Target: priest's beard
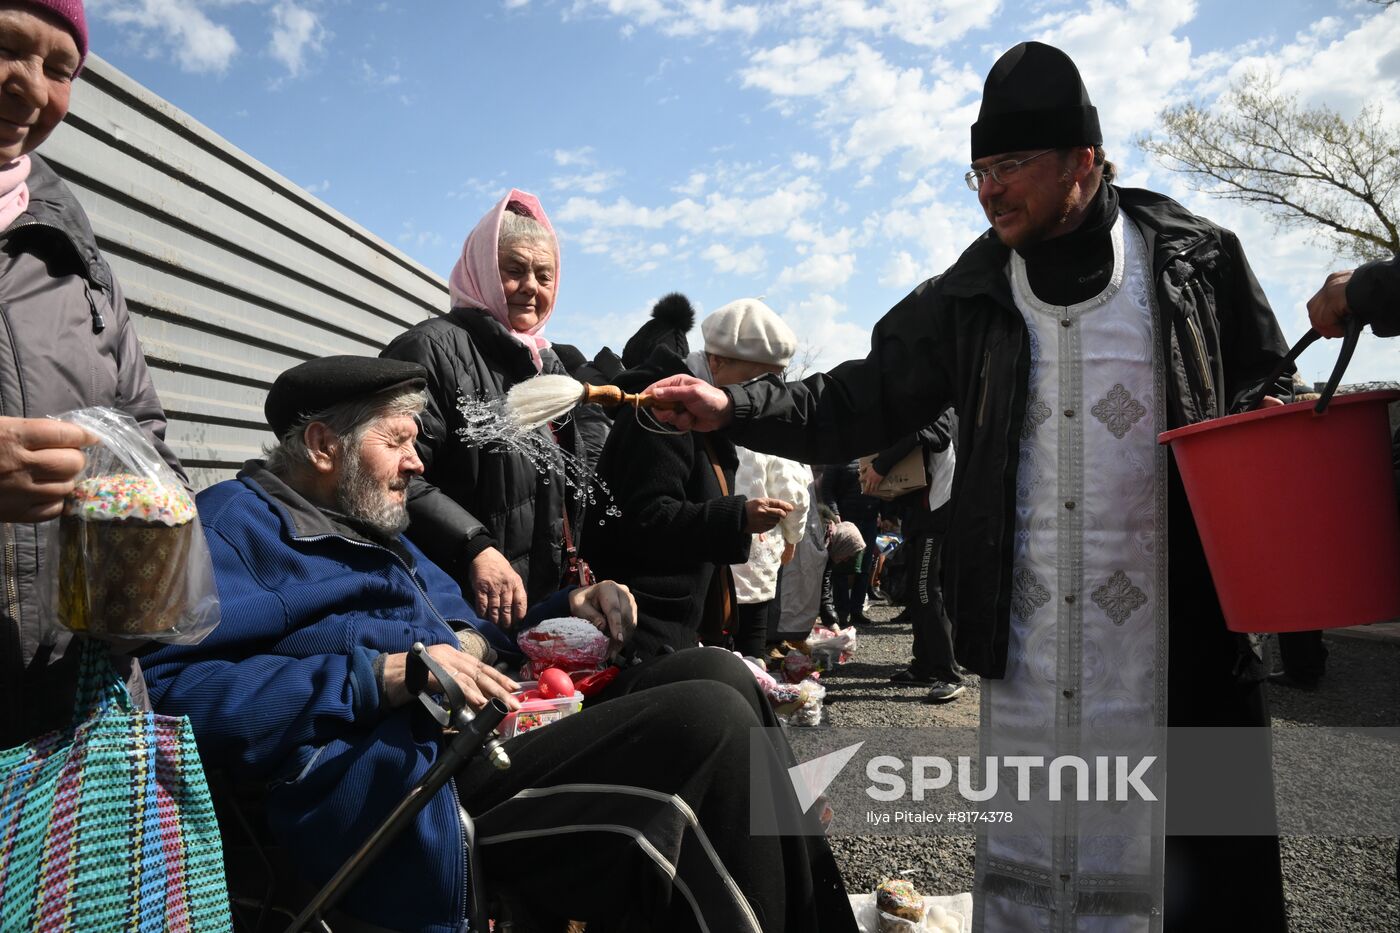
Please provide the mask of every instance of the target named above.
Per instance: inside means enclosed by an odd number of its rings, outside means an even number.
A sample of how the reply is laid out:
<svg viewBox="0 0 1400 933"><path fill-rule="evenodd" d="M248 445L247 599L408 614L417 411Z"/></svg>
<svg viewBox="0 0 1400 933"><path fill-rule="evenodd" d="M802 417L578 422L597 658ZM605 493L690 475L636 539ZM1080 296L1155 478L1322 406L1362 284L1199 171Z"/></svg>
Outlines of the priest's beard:
<svg viewBox="0 0 1400 933"><path fill-rule="evenodd" d="M404 491L408 483L407 477L396 477L386 485L363 468L359 450L356 444L345 451L342 472L336 491L337 510L368 527L385 539L391 539L403 533L409 524L406 502L390 499L388 491Z"/></svg>
<svg viewBox="0 0 1400 933"><path fill-rule="evenodd" d="M1056 228L1063 228L1067 223L1078 205L1077 191L1074 185L1066 189L1062 202L1058 220L1056 224Z"/></svg>
<svg viewBox="0 0 1400 933"><path fill-rule="evenodd" d="M1044 210L1037 222L1018 234L1011 237L997 236L1005 246L1019 251L1039 244L1069 232L1067 225L1080 207L1080 189L1066 179L1060 179L1055 182L1057 188L1061 189L1055 197L1057 203L1053 212L1048 209Z"/></svg>

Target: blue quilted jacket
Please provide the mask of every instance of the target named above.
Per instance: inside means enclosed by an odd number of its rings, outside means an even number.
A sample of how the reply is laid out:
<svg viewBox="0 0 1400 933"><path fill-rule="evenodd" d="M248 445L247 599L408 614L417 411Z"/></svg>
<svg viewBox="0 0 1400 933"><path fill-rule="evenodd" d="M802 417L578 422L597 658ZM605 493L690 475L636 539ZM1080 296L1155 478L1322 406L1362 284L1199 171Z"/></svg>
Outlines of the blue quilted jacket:
<svg viewBox="0 0 1400 933"><path fill-rule="evenodd" d="M222 612L221 624L198 646L165 646L142 659L152 700L159 712L191 717L204 762L239 779L267 782L269 829L311 882L322 883L361 844L431 765L439 752L438 727L415 703L395 709L382 704L372 667L378 654L408 651L414 643L455 643L454 630L469 626L484 634L499 651L517 650L506 634L474 613L453 581L404 538L391 550L336 524L252 460L238 476L201 492L196 500L211 552ZM343 906L365 920L398 930L453 931L463 929L467 912L465 856L454 786L446 786L348 894ZM567 613L566 590L537 605L526 623Z"/></svg>

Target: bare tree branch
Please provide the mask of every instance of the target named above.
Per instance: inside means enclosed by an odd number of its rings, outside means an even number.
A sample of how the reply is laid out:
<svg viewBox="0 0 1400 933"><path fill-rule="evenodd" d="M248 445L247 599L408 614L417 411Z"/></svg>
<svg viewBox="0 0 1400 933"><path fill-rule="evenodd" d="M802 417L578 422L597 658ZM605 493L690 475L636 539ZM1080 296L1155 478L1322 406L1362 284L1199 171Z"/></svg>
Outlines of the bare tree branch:
<svg viewBox="0 0 1400 933"><path fill-rule="evenodd" d="M820 349L807 337L803 337L793 357L783 374L784 380L795 381L803 379L813 369L820 354Z"/></svg>
<svg viewBox="0 0 1400 933"><path fill-rule="evenodd" d="M1280 226L1324 227L1337 254L1363 260L1400 255L1400 126L1387 120L1379 104L1366 105L1350 122L1328 107L1302 107L1294 96L1280 93L1267 75L1251 74L1238 81L1210 110L1189 102L1161 113L1162 136L1146 135L1135 142L1169 168L1184 175L1193 188L1222 198L1254 204L1268 210Z"/></svg>

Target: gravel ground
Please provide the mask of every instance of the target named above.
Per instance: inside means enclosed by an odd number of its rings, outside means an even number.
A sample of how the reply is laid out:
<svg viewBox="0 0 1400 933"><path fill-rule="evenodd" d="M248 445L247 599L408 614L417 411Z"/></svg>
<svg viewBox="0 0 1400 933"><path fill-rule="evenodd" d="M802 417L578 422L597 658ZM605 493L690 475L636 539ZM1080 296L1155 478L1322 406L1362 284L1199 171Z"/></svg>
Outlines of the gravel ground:
<svg viewBox="0 0 1400 933"><path fill-rule="evenodd" d="M1400 930L1400 900L1395 877L1395 838L1294 836L1281 839L1286 896L1292 933L1377 933ZM889 684L889 675L908 661L912 640L909 624L890 623L862 628L856 658L824 679L827 689L827 723L839 728L976 726L980 696L976 676L969 677L967 691L954 701L936 707L921 703L924 688ZM1309 693L1271 685L1269 695L1275 730L1301 726L1400 726L1400 639L1379 641L1330 635L1325 637L1330 654L1326 676L1318 690ZM971 890L975 844L972 837L943 835L924 837L832 836L831 843L851 892L870 891L881 878L902 874L927 893L948 894ZM893 618L898 608L879 606L869 613L876 622Z"/></svg>

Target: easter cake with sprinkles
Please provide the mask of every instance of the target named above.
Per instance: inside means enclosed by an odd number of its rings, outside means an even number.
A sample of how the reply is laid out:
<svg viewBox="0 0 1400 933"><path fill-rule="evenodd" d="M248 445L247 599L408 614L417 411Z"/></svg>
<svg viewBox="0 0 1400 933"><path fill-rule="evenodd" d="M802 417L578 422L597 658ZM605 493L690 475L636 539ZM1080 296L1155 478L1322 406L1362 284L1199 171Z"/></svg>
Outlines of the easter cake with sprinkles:
<svg viewBox="0 0 1400 933"><path fill-rule="evenodd" d="M196 508L191 495L180 485L133 473L115 473L85 478L66 499L60 522L59 613L69 628L96 635L139 636L169 631L179 620L184 607L179 595L194 539Z"/></svg>

